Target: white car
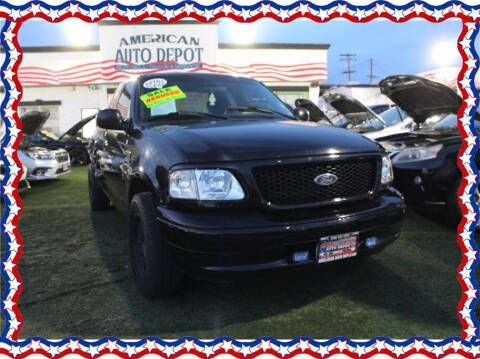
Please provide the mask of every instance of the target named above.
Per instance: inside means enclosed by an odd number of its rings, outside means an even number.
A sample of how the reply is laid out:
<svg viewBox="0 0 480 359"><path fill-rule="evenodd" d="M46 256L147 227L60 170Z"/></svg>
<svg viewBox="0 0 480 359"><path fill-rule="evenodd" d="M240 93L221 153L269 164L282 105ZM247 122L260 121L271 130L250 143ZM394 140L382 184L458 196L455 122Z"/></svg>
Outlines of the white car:
<svg viewBox="0 0 480 359"><path fill-rule="evenodd" d="M23 124L23 135L21 143L19 147L18 156L23 165L27 168L27 179L30 181L36 181L56 178L61 175L71 172L71 167L69 155L67 151L62 149L52 150L31 145L30 141L40 130L49 116L49 112L45 110L39 111L32 111L22 115L21 119Z"/></svg>

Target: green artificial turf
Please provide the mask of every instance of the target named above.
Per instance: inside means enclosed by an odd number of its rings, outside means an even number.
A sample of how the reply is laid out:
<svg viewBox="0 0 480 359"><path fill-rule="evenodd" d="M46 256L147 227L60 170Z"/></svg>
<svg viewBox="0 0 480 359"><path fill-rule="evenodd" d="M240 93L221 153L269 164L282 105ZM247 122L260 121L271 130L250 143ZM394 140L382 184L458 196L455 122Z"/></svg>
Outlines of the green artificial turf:
<svg viewBox="0 0 480 359"><path fill-rule="evenodd" d="M225 284L188 280L183 291L167 298L154 301L143 298L135 288L130 271L126 237L127 229L126 220L115 210L93 213L89 209L86 168L74 168L72 173L54 181L33 184L32 189L23 195L24 208L19 227L24 243L24 251L18 268L25 284L18 306L25 322L20 337L39 336L50 338L61 338L72 335L88 338L96 338L109 335L125 338L152 336L174 338L190 335L200 338L212 338L224 335L239 338L255 338L266 335L281 339L304 335L316 338L329 338L339 335L351 338L369 338L382 335L392 338L406 338L417 335L429 338L439 338L461 335L456 309L461 293L456 277L456 269L460 262L460 252L456 242L455 231L434 220L426 218L409 209L400 239L384 251L363 261L344 262L307 272L276 273L234 283Z"/></svg>

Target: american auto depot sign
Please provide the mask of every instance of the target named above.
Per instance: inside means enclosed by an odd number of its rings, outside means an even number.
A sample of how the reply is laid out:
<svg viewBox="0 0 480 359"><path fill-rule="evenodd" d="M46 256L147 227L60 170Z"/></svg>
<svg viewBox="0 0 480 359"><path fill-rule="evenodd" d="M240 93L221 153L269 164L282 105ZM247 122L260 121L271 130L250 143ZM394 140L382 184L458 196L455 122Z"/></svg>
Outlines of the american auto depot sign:
<svg viewBox="0 0 480 359"><path fill-rule="evenodd" d="M136 69L140 70L160 68L173 69L180 69L196 67L202 67L203 63L216 64L216 54L218 45L216 25L200 25L186 24L164 25L143 24L141 25L99 25L99 35L101 56L103 61L114 61L116 70Z"/></svg>

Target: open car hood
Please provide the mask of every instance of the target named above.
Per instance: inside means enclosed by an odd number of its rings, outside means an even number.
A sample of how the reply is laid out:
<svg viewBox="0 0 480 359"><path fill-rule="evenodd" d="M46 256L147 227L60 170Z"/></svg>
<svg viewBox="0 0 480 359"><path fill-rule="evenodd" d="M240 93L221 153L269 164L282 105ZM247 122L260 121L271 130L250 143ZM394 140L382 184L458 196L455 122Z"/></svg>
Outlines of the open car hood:
<svg viewBox="0 0 480 359"><path fill-rule="evenodd" d="M93 120L96 116L97 115L92 115L83 119L78 122L64 133L64 134L60 136L60 138L64 138L65 136L69 136L73 137L88 123Z"/></svg>
<svg viewBox="0 0 480 359"><path fill-rule="evenodd" d="M383 79L379 84L382 93L395 103L411 117L417 124L421 124L428 118L436 114L447 113L457 113L462 103L461 97L451 88L442 84L421 77L410 75L395 75Z"/></svg>
<svg viewBox="0 0 480 359"><path fill-rule="evenodd" d="M339 112L345 115L359 113L369 113L377 117L379 121L383 123L384 121L378 116L369 108L354 98L346 95L335 92L325 91L321 96L332 106Z"/></svg>
<svg viewBox="0 0 480 359"><path fill-rule="evenodd" d="M50 114L48 110L35 110L26 113L20 117L23 127L23 138L28 140L34 137L41 129L47 120L49 118Z"/></svg>

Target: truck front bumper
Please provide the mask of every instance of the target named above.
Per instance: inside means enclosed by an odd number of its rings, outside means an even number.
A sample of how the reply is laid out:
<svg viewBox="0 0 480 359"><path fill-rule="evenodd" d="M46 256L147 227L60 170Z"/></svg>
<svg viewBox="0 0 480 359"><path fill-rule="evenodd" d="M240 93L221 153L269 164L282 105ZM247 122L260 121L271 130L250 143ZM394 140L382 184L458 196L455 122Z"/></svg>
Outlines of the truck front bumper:
<svg viewBox="0 0 480 359"><path fill-rule="evenodd" d="M315 215L315 212L308 218L290 220L274 215L249 212L233 213L188 211L157 207L159 224L166 233L167 241L179 265L190 274L201 275L207 272L244 272L287 267L294 267L318 264L318 245L321 237L358 232L357 255L378 252L399 237L401 224L405 214L405 201L400 193L392 188L387 190L373 203L366 205L361 203L344 210L330 210L330 214ZM376 238L374 246L366 246L366 238ZM302 260L294 259L294 254L302 252Z"/></svg>

